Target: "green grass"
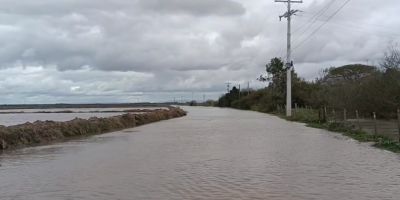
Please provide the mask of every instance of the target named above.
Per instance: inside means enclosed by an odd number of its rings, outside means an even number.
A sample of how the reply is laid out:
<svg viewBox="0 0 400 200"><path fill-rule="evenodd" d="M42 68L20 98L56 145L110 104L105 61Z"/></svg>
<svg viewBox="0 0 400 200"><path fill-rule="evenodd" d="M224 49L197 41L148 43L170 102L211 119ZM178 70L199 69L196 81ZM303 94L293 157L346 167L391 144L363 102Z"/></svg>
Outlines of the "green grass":
<svg viewBox="0 0 400 200"><path fill-rule="evenodd" d="M295 121L307 123L315 123L319 122L319 116L318 111L310 109L297 109L295 114L292 117L288 118L287 119L291 121Z"/></svg>
<svg viewBox="0 0 400 200"><path fill-rule="evenodd" d="M318 110L308 109L297 109L295 114L291 117L286 117L284 113L280 112L270 113L268 114L273 114L281 118L286 120L305 123L309 127L324 129L329 131L341 133L344 135L354 139L360 142L370 142L374 143L373 146L379 148L387 150L396 153L400 153L400 143L392 140L391 139L381 135L372 135L365 132L361 130L357 130L353 127L349 125L343 123L331 122L322 122L319 118ZM259 108L258 106L252 106L250 110L256 111L258 112L267 113Z"/></svg>
<svg viewBox="0 0 400 200"><path fill-rule="evenodd" d="M324 122L320 122L318 115L318 111L312 110L301 109L296 111L296 113L291 117L287 117L280 113L274 113L278 116L287 120L299 122L306 123L308 127L323 129L334 132L342 133L344 135L352 138L360 142L373 142L375 147L391 151L396 153L400 153L400 143L392 140L391 139L381 135L375 135L369 134L361 130L357 130L353 127L349 125L342 123Z"/></svg>

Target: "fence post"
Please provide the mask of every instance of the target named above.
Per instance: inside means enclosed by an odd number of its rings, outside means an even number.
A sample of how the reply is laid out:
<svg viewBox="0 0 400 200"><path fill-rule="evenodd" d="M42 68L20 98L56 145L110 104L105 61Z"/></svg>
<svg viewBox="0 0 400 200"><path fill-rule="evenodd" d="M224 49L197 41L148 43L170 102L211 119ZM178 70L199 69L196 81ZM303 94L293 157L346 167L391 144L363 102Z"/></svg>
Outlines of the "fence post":
<svg viewBox="0 0 400 200"><path fill-rule="evenodd" d="M334 123L336 123L336 116L335 109L333 109L332 112Z"/></svg>
<svg viewBox="0 0 400 200"><path fill-rule="evenodd" d="M325 105L324 108L324 120L325 122L329 121L328 118L327 109Z"/></svg>
<svg viewBox="0 0 400 200"><path fill-rule="evenodd" d="M345 123L347 120L347 111L348 110L344 109L343 118Z"/></svg>
<svg viewBox="0 0 400 200"><path fill-rule="evenodd" d="M400 142L400 109L397 109L398 125L398 130L399 128L398 132L399 130L399 144Z"/></svg>
<svg viewBox="0 0 400 200"><path fill-rule="evenodd" d="M377 134L377 123L376 116L376 112L373 112L374 127L374 132L376 136Z"/></svg>
<svg viewBox="0 0 400 200"><path fill-rule="evenodd" d="M321 109L319 107L318 112L318 122L321 123Z"/></svg>
<svg viewBox="0 0 400 200"><path fill-rule="evenodd" d="M359 113L357 109L356 112L356 118L359 131L360 130L362 130L361 123L360 125Z"/></svg>
<svg viewBox="0 0 400 200"><path fill-rule="evenodd" d="M298 111L298 104L296 102L295 105L294 113L295 115Z"/></svg>

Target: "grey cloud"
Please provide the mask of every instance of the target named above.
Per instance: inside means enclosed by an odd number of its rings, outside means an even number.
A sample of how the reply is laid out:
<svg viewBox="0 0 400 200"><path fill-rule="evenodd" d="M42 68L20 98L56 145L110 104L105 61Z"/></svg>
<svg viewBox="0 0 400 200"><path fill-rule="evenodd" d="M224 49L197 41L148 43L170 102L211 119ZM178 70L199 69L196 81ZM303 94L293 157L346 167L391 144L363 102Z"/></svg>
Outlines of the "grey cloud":
<svg viewBox="0 0 400 200"><path fill-rule="evenodd" d="M78 102L80 96L88 100L99 99L110 100L112 96L123 101L122 96L151 93L147 98L164 99L163 95L176 92L180 94L186 91L205 92L209 92L216 96L216 91L225 92L224 82L231 81L237 84L252 81L264 70L265 63L274 56L284 57L286 44L286 23L277 19L285 10L285 5L271 1L245 0L59 0L26 0L22 1L0 0L3 6L0 10L0 95L9 100L29 95L32 101L51 97L59 101L67 101L68 97ZM353 1L306 43L293 51L296 70L299 74L308 79L315 77L320 69L334 65L378 60L389 42L399 40L400 22L397 17L399 8L397 0L389 0L384 4L378 1L365 0L361 6ZM327 4L330 0L310 0L294 6L304 11L293 19L294 30L307 23L314 14ZM303 36L300 31L293 33L294 46L325 20L343 1L336 2ZM264 85L253 82L256 88Z"/></svg>
<svg viewBox="0 0 400 200"><path fill-rule="evenodd" d="M88 13L100 11L110 11L132 9L135 7L136 0L75 0L56 0L58 1L50 0L23 0L19 1L9 0L1 0L2 5L7 5L0 8L1 13L11 14L15 14L25 16L62 16L69 13Z"/></svg>
<svg viewBox="0 0 400 200"><path fill-rule="evenodd" d="M241 15L245 13L245 8L241 4L231 0L190 0L192 1L184 0L139 0L139 5L146 9L150 10L154 12L158 13L181 14L179 13L187 14L203 16L204 15Z"/></svg>

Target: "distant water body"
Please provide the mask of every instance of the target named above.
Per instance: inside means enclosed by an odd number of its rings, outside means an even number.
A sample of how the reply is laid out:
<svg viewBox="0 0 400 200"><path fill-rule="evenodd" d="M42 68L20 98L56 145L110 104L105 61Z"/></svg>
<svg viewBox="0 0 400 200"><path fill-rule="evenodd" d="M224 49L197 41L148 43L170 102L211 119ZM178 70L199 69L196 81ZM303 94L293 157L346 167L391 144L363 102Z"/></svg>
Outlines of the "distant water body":
<svg viewBox="0 0 400 200"><path fill-rule="evenodd" d="M49 120L56 121L66 121L71 120L75 118L89 119L91 117L109 117L124 114L126 110L143 109L151 109L163 108L161 107L131 107L123 108L120 107L116 108L77 108L55 109L14 109L0 110L0 125L7 126L16 125L28 122L33 122L38 120L43 121ZM61 112L63 111L71 111L71 113L55 113L57 112ZM49 113L39 113L44 111Z"/></svg>
<svg viewBox="0 0 400 200"><path fill-rule="evenodd" d="M307 127L298 123L287 122L274 116L253 112L214 108L196 108L186 107L189 112L187 117L160 122L122 131L59 144L17 150L0 154L0 200L67 200L71 199L100 200L119 199L123 200L142 199L158 200L219 199L240 199L305 200L314 199L323 200L354 199L400 199L400 155L371 147L367 143L362 144L341 135Z"/></svg>

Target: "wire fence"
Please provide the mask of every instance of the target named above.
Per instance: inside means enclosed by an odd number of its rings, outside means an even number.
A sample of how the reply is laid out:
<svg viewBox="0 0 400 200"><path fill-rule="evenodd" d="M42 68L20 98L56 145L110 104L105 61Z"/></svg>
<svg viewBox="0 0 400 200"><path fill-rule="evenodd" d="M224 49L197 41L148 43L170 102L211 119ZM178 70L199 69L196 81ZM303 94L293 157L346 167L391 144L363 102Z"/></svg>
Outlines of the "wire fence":
<svg viewBox="0 0 400 200"><path fill-rule="evenodd" d="M357 110L337 109L333 108L325 107L318 109L311 108L306 106L301 108L296 106L293 110L293 117L295 120L309 122L317 122L322 123L326 122L331 123L338 123L343 124L355 130L361 130L368 134L373 135L378 135L383 136L392 140L400 143L400 109L395 110L388 116L392 116L387 119L388 113L372 112L361 112ZM284 113L284 107L278 107L278 112Z"/></svg>

